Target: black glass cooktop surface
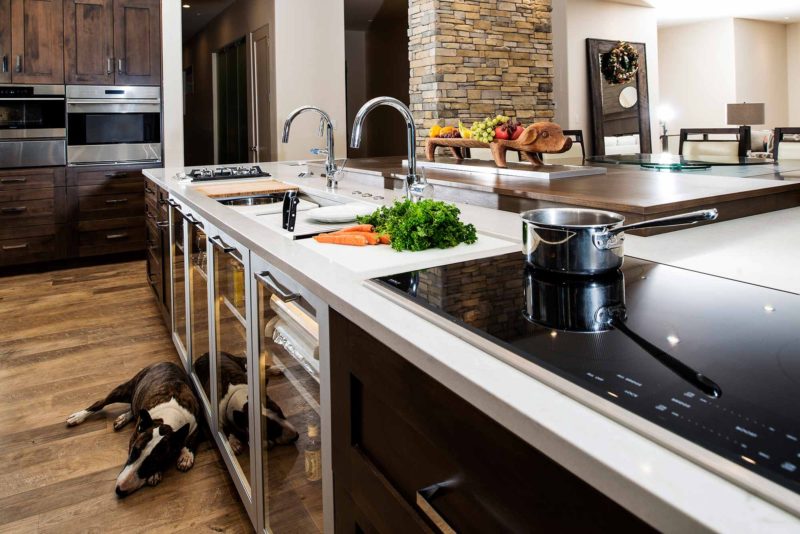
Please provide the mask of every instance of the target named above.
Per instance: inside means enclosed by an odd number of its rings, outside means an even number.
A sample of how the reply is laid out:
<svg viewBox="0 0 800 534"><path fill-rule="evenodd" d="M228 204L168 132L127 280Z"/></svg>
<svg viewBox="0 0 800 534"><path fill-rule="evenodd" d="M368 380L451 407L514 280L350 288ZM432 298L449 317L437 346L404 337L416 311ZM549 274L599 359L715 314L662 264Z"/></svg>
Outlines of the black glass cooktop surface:
<svg viewBox="0 0 800 534"><path fill-rule="evenodd" d="M594 279L550 275L529 269L522 255L516 253L375 279L378 285L449 320L456 329L464 328L511 351L514 355L546 369L604 399L787 488L800 494L800 296L627 257L622 271Z"/></svg>

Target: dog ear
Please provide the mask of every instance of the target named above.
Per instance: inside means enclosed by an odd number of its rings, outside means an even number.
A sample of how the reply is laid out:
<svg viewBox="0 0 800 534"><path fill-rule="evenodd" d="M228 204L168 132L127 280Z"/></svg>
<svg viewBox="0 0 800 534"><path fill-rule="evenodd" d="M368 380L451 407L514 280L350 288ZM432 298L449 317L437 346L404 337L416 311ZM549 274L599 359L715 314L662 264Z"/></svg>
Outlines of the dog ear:
<svg viewBox="0 0 800 534"><path fill-rule="evenodd" d="M171 439L175 442L180 443L184 443L189 434L190 428L189 423L186 423L180 428L172 434Z"/></svg>
<svg viewBox="0 0 800 534"><path fill-rule="evenodd" d="M234 424L240 428L248 428L248 416L246 411L245 411L233 410L233 420ZM247 403L242 407L246 410L247 408Z"/></svg>
<svg viewBox="0 0 800 534"><path fill-rule="evenodd" d="M146 409L142 409L139 413L139 422L137 426L137 432L142 432L149 428L153 425L152 419L149 413Z"/></svg>

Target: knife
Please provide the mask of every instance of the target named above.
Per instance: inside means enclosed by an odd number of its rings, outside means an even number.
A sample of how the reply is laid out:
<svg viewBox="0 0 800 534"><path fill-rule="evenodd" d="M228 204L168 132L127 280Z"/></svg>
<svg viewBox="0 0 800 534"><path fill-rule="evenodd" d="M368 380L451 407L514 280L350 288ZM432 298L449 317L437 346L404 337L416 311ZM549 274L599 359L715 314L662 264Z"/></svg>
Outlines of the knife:
<svg viewBox="0 0 800 534"><path fill-rule="evenodd" d="M296 191L291 191L293 192L288 193L289 197L288 206L287 221L287 225L286 230L290 232L294 232L295 228L296 221L297 215L297 210L300 200Z"/></svg>

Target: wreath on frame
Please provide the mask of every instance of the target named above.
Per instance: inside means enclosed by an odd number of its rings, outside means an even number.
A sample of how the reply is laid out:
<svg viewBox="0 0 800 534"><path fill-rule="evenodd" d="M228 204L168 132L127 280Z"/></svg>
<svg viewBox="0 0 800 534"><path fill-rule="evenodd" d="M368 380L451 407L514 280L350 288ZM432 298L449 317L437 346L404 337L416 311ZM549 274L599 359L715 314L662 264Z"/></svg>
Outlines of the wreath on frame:
<svg viewBox="0 0 800 534"><path fill-rule="evenodd" d="M629 43L620 41L612 50L607 53L603 54L602 59L601 71L605 79L612 85L618 85L627 83L634 79L639 69L639 53L634 46Z"/></svg>

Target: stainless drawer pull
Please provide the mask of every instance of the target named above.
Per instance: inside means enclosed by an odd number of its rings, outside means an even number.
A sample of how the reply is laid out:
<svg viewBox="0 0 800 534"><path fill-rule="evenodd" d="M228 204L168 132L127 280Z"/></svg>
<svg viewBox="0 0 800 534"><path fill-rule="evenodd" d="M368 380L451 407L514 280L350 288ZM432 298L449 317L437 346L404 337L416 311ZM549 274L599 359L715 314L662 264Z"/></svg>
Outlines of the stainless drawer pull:
<svg viewBox="0 0 800 534"><path fill-rule="evenodd" d="M22 55L16 55L15 62L15 72L17 73L21 73L22 71Z"/></svg>
<svg viewBox="0 0 800 534"><path fill-rule="evenodd" d="M27 178L25 177L19 177L15 178L0 178L0 184L17 183L23 183L27 182Z"/></svg>
<svg viewBox="0 0 800 534"><path fill-rule="evenodd" d="M107 173L106 172L105 177L111 179L128 177L130 173L122 171L121 171L119 172L115 172Z"/></svg>
<svg viewBox="0 0 800 534"><path fill-rule="evenodd" d="M211 238L211 241L221 248L222 251L227 254L237 251L236 247L229 246L223 242L220 236L215 236Z"/></svg>
<svg viewBox="0 0 800 534"><path fill-rule="evenodd" d="M175 201L171 199L166 200L167 204L176 209L180 209L180 205Z"/></svg>
<svg viewBox="0 0 800 534"><path fill-rule="evenodd" d="M109 199L104 201L107 204L120 204L127 203L129 199Z"/></svg>
<svg viewBox="0 0 800 534"><path fill-rule="evenodd" d="M169 226L169 222L167 221L159 221L155 223L158 228L168 228Z"/></svg>
<svg viewBox="0 0 800 534"><path fill-rule="evenodd" d="M198 220L190 213L189 213L185 215L186 220L189 222L193 225L198 226L201 228L205 228L202 222Z"/></svg>
<svg viewBox="0 0 800 534"><path fill-rule="evenodd" d="M118 73L120 74L124 74L123 67L123 59L121 58L117 60L118 64Z"/></svg>
<svg viewBox="0 0 800 534"><path fill-rule="evenodd" d="M430 502L439 490L453 483L445 482L446 483L435 484L422 489L416 492L416 504L441 533L446 534L456 534L456 532L434 508Z"/></svg>
<svg viewBox="0 0 800 534"><path fill-rule="evenodd" d="M122 232L124 233L112 234L107 234L106 237L107 240L115 240L127 238L130 235L126 232Z"/></svg>
<svg viewBox="0 0 800 534"><path fill-rule="evenodd" d="M9 71L9 67L8 56L3 54L2 59L2 73L8 73Z"/></svg>
<svg viewBox="0 0 800 534"><path fill-rule="evenodd" d="M109 75L113 74L113 58L109 57L108 59L107 57L107 75Z"/></svg>
<svg viewBox="0 0 800 534"><path fill-rule="evenodd" d="M276 282L272 276L268 271L263 271L263 272L255 274L255 278L280 299L285 302L291 302L299 299L301 295L294 293L289 293L279 288Z"/></svg>
<svg viewBox="0 0 800 534"><path fill-rule="evenodd" d="M152 274L148 274L148 280L149 284L155 286L157 281L156 279L156 275Z"/></svg>
<svg viewBox="0 0 800 534"><path fill-rule="evenodd" d="M24 244L12 245L6 245L2 246L2 250L7 251L14 250L25 249L28 247L28 243L22 243Z"/></svg>
<svg viewBox="0 0 800 534"><path fill-rule="evenodd" d="M26 206L21 206L19 207L4 207L0 209L0 212L4 214L19 214L24 212L28 210Z"/></svg>
<svg viewBox="0 0 800 534"><path fill-rule="evenodd" d="M155 191L147 186L145 185L144 189L145 193L152 195L155 194Z"/></svg>

